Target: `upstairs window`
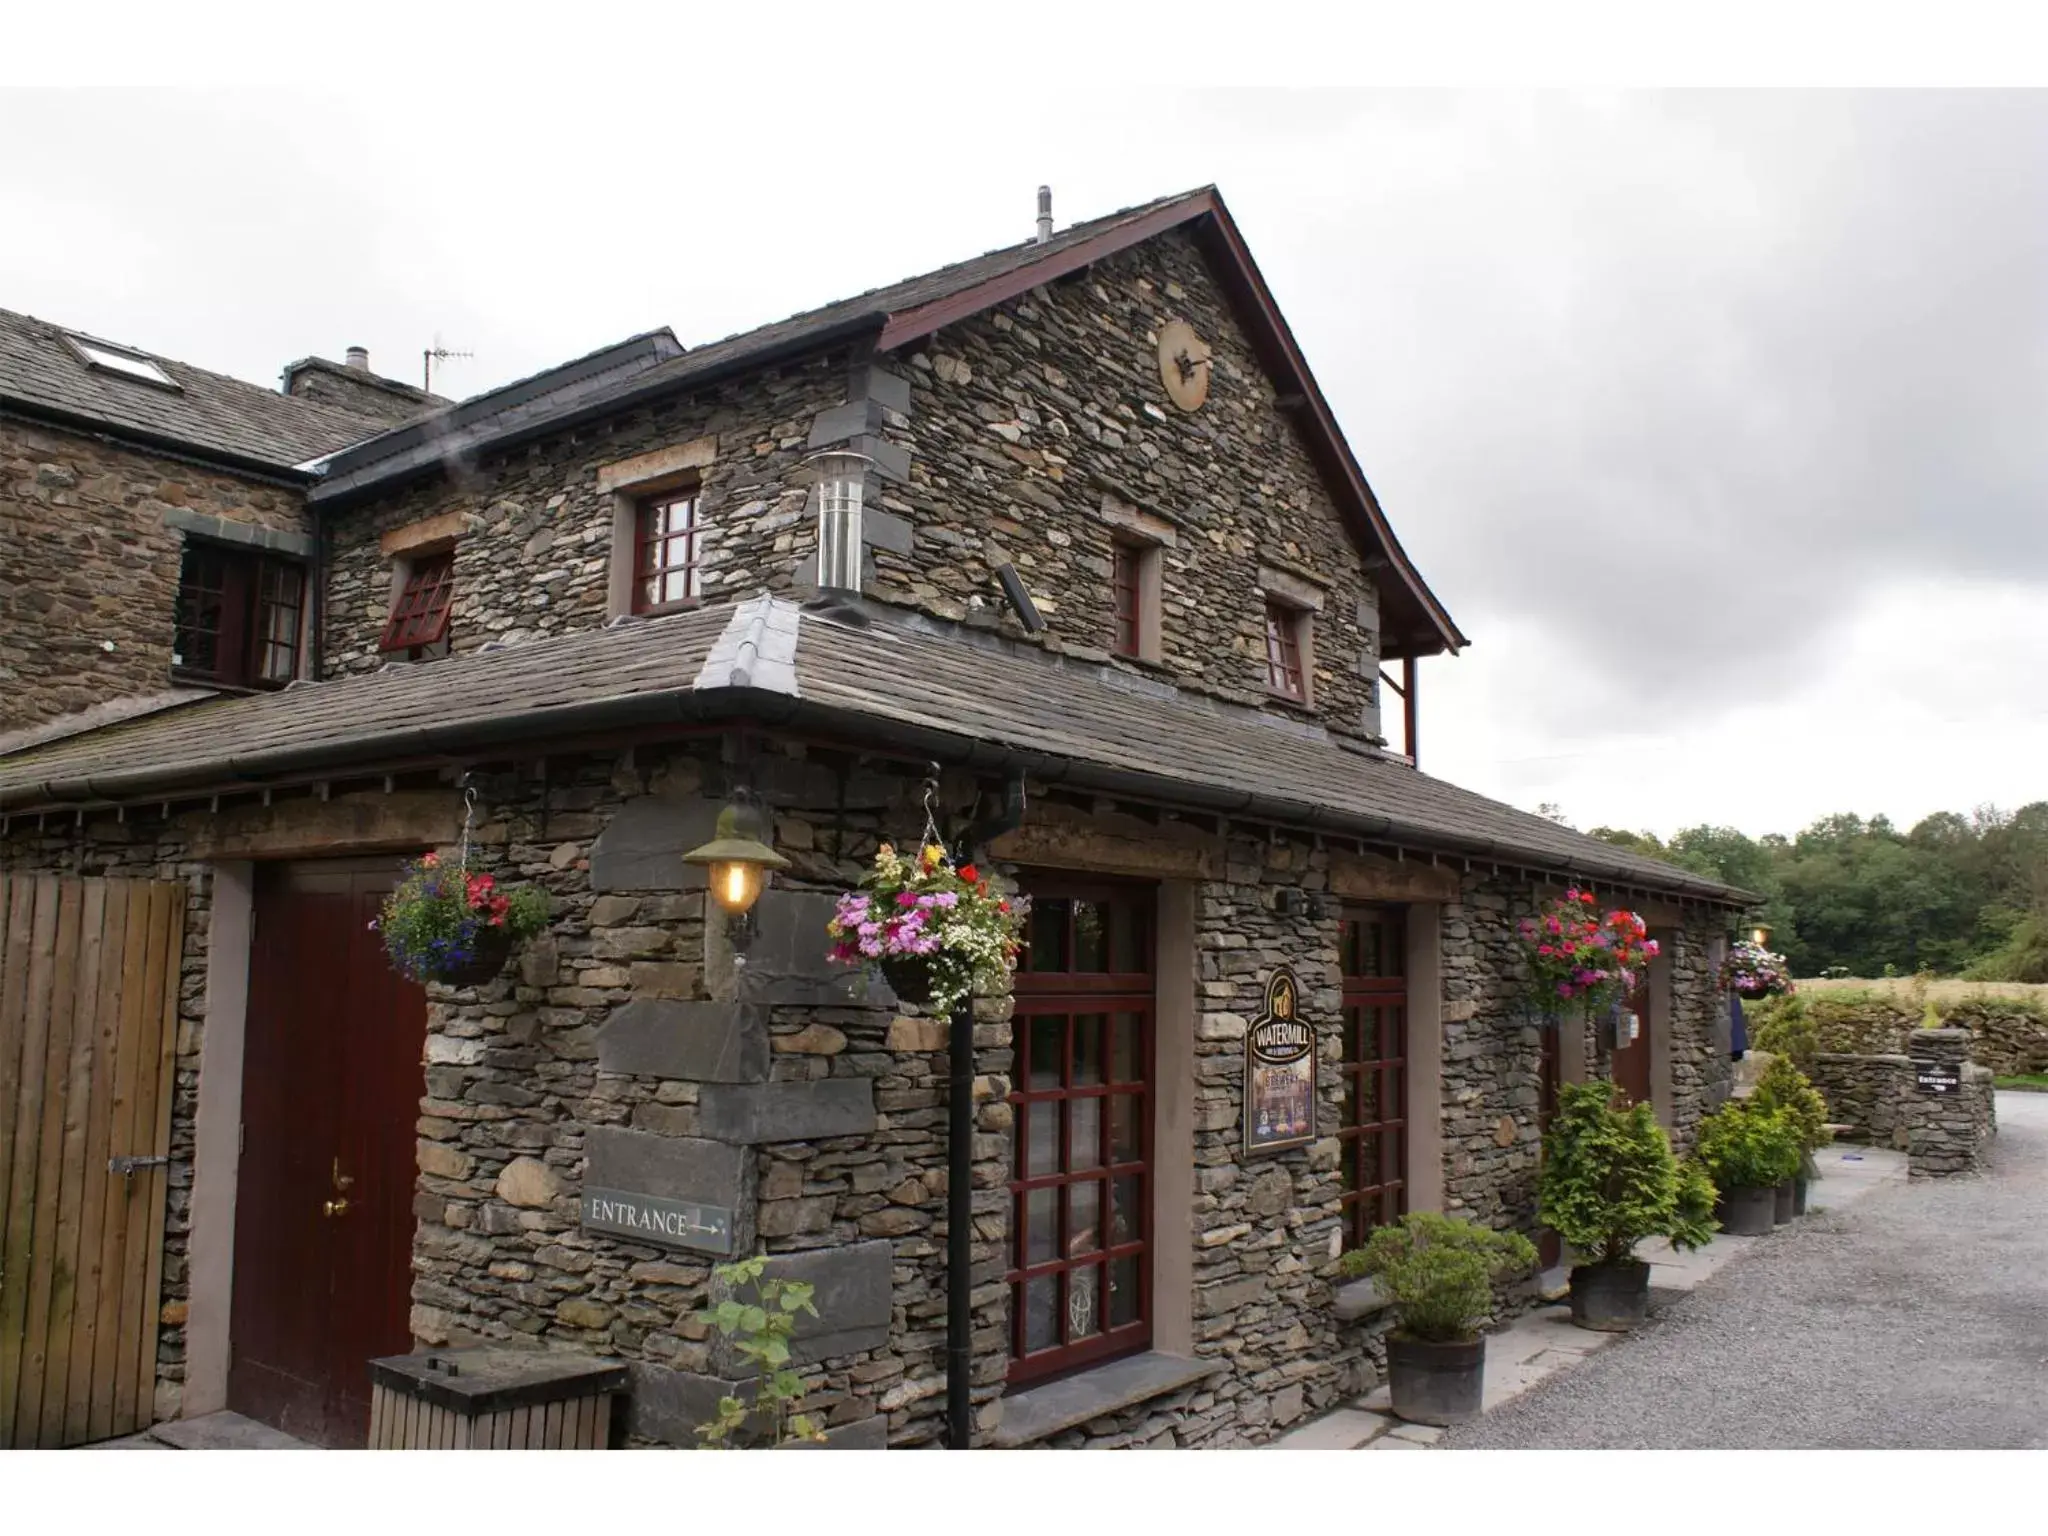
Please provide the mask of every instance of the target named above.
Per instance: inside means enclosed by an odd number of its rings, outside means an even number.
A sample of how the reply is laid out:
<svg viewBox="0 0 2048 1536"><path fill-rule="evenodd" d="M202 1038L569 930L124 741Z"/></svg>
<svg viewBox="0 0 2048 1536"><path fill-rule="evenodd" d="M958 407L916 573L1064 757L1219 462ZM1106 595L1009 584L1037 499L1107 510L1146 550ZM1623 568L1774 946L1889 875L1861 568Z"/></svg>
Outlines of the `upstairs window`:
<svg viewBox="0 0 2048 1536"><path fill-rule="evenodd" d="M1265 626L1269 689L1277 695L1298 702L1307 703L1307 683L1303 657L1308 616L1306 612L1269 599L1266 605Z"/></svg>
<svg viewBox="0 0 2048 1536"><path fill-rule="evenodd" d="M426 648L442 644L448 637L454 592L453 549L416 558L411 563L378 649L385 652L404 651L416 659Z"/></svg>
<svg viewBox="0 0 2048 1536"><path fill-rule="evenodd" d="M296 563L194 541L184 549L175 619L173 670L183 678L235 687L279 687L297 675L305 597L305 571Z"/></svg>
<svg viewBox="0 0 2048 1536"><path fill-rule="evenodd" d="M66 332L66 339L77 355L91 368L102 372L113 373L175 392L181 392L180 387L156 361L147 355L77 334Z"/></svg>
<svg viewBox="0 0 2048 1536"><path fill-rule="evenodd" d="M1113 546L1112 579L1115 619L1115 649L1121 656L1134 657L1140 656L1144 634L1140 566L1142 551L1128 543L1118 542Z"/></svg>
<svg viewBox="0 0 2048 1536"><path fill-rule="evenodd" d="M635 578L633 612L650 614L701 596L702 529L697 491L693 489L650 497L640 504L637 515Z"/></svg>

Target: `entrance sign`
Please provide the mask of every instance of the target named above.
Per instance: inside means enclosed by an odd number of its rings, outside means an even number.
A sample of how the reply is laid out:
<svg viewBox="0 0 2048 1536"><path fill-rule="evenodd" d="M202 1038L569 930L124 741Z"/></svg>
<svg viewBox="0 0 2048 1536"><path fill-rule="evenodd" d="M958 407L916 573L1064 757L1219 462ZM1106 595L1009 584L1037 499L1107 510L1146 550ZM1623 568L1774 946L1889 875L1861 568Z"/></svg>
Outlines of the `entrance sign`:
<svg viewBox="0 0 2048 1536"><path fill-rule="evenodd" d="M733 1213L727 1209L644 1194L586 1187L582 1197L581 1224L586 1229L636 1238L657 1245L728 1255L732 1252Z"/></svg>
<svg viewBox="0 0 2048 1536"><path fill-rule="evenodd" d="M1315 1136L1316 1058L1314 1030L1298 1017L1299 983L1290 966L1274 970L1267 984L1263 1011L1247 1030L1244 1085L1244 1151L1248 1157L1308 1144Z"/></svg>
<svg viewBox="0 0 2048 1536"><path fill-rule="evenodd" d="M1912 1062L1917 1090L1922 1094L1942 1096L1958 1093L1961 1083L1960 1063L1918 1058L1914 1058Z"/></svg>

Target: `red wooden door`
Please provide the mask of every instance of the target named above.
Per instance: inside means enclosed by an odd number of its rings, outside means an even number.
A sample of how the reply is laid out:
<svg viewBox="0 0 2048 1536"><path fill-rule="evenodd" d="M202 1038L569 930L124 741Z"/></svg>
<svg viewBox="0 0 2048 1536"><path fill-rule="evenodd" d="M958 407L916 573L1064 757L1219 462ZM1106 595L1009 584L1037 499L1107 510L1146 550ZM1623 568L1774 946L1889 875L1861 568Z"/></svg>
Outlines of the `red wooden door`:
<svg viewBox="0 0 2048 1536"><path fill-rule="evenodd" d="M415 1121L423 1088L424 991L390 969L370 922L396 877L396 861L381 859L258 866L243 1083L244 1141L238 1179L229 1406L316 1444L351 1446L365 1443L369 1420L368 1359L408 1351Z"/></svg>
<svg viewBox="0 0 2048 1536"><path fill-rule="evenodd" d="M1637 1022L1635 1037L1629 1044L1614 1049L1612 1059L1612 1077L1631 1103L1651 1101L1651 1055L1654 1046L1651 1035L1648 979L1646 973L1622 1005L1624 1020L1629 1012L1633 1012Z"/></svg>

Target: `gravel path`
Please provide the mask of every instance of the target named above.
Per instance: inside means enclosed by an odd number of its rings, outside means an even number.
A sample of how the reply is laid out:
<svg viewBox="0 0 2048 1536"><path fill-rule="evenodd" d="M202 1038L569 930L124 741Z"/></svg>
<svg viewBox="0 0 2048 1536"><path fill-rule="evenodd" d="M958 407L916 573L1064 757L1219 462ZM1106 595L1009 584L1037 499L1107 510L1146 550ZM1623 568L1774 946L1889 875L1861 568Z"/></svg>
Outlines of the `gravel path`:
<svg viewBox="0 0 2048 1536"><path fill-rule="evenodd" d="M1760 1242L1752 1252L1673 1301L1652 1324L1442 1441L1447 1448L2009 1448L2048 1446L2048 1095L2007 1092L1998 1095L1999 1130L1990 1171L1980 1177L1887 1186L1838 1215L1820 1211ZM1815 1187L1815 1203L1825 1206L1825 1181Z"/></svg>

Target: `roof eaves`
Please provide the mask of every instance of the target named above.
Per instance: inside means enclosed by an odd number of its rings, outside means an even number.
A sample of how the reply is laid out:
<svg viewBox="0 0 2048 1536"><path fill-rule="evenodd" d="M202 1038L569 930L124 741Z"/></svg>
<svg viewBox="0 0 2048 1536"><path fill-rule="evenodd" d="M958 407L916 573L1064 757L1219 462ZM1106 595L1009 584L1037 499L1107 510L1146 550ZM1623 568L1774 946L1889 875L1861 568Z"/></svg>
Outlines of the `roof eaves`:
<svg viewBox="0 0 2048 1536"><path fill-rule="evenodd" d="M169 459L298 488L305 486L314 476L302 465L239 454L183 435L153 431L101 415L71 410L0 389L0 414L60 427L107 443L132 445Z"/></svg>

